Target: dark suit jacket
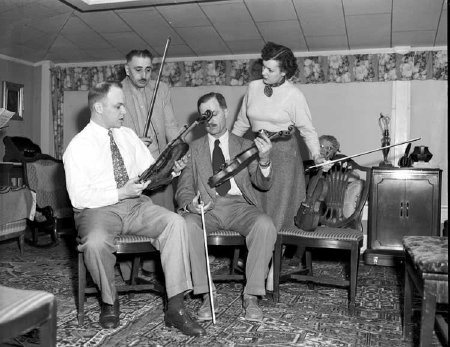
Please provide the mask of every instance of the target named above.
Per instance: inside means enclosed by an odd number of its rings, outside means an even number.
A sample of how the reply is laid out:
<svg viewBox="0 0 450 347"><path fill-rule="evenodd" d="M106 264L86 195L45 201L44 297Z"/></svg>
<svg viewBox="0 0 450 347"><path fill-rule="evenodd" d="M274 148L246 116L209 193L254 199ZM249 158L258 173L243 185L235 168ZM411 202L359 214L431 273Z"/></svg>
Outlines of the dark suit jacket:
<svg viewBox="0 0 450 347"><path fill-rule="evenodd" d="M201 198L205 204L216 200L217 196L215 188L211 188L208 183L208 179L213 175L209 144L207 134L191 143L189 151L190 157L178 180L178 187L175 196L179 207L182 208L191 202L198 191L200 191ZM272 182L272 169L268 177L264 177L258 164L258 160L255 159L244 169L237 174L234 178L237 185L246 200L251 204L259 207L257 196L252 184L261 190L266 190L270 189ZM229 136L229 150L231 159L253 145L253 142L230 133Z"/></svg>

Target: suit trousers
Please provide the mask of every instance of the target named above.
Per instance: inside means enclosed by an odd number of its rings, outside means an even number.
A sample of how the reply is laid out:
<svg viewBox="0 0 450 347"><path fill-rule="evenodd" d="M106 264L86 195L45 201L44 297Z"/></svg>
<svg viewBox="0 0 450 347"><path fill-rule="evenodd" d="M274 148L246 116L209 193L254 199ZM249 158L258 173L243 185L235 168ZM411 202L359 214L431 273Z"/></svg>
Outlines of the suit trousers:
<svg viewBox="0 0 450 347"><path fill-rule="evenodd" d="M254 295L265 295L265 282L277 235L276 229L271 218L256 207L248 203L241 195L227 195L223 197L218 196L212 209L205 212L205 221L207 233L222 229L230 230L238 232L245 237L248 250L245 272L246 276L246 284L243 293ZM194 290L194 294L208 293L208 277L201 216L193 213L188 213L184 215L189 233L189 252Z"/></svg>
<svg viewBox="0 0 450 347"><path fill-rule="evenodd" d="M151 237L153 246L160 251L161 263L164 272L166 293L169 298L175 295L192 289L188 250L187 230L185 220L179 215L153 203L149 197L142 195L137 198L123 200L113 205L97 208L85 209L75 215L75 222L81 241L77 249L84 253L85 264L93 279L101 291L102 301L112 305L117 295L114 281L115 275L114 266L116 262L114 239L117 235L125 234L142 235Z"/></svg>
<svg viewBox="0 0 450 347"><path fill-rule="evenodd" d="M153 191L144 191L143 194L150 197L153 203L160 206L164 207L170 211L175 211L174 202L174 195L172 183ZM131 272L132 262L128 260L119 261L119 263L123 279L128 281L131 277ZM155 272L156 266L154 259L143 259L142 264L142 268L148 272Z"/></svg>

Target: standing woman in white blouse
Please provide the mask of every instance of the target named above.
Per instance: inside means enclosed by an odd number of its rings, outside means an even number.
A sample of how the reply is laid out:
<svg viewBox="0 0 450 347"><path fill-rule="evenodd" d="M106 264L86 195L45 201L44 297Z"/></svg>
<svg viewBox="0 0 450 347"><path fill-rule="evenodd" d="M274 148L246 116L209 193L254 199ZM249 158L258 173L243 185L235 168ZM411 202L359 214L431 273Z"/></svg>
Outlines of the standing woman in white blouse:
<svg viewBox="0 0 450 347"><path fill-rule="evenodd" d="M262 58L263 62L262 79L252 81L249 85L236 121L231 132L242 137L250 127L254 133L262 129L272 132L287 130L290 125L294 125L296 129L294 135L289 138L273 140L273 146L270 158L272 163L274 180L271 189L266 192L260 192L261 203L265 212L272 217L278 231L285 226L294 226L294 219L301 202L306 198L306 193L303 160L300 153L299 142L299 135L301 136L309 149L310 155L316 164L322 163L326 160L321 156L318 136L312 123L310 111L306 100L302 92L289 80L295 73L297 69L297 63L292 51L288 47L269 42L262 48Z"/></svg>

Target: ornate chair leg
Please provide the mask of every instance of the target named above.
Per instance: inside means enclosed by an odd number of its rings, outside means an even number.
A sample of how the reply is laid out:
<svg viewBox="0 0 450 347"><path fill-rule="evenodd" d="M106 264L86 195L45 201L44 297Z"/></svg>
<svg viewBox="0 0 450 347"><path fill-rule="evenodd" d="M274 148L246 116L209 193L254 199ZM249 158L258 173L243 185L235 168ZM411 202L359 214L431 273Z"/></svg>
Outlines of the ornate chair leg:
<svg viewBox="0 0 450 347"><path fill-rule="evenodd" d="M353 315L355 307L356 290L357 284L357 278L359 258L359 246L357 245L353 245L351 250L350 269L350 278L349 299L349 303L348 307L349 311L349 315Z"/></svg>
<svg viewBox="0 0 450 347"><path fill-rule="evenodd" d="M81 251L78 254L78 325L83 325L84 321L84 308L85 298L86 278L86 268L84 262L84 255Z"/></svg>
<svg viewBox="0 0 450 347"><path fill-rule="evenodd" d="M312 257L312 253L310 249L306 249L305 251L305 255L306 267L308 271L308 275L311 276L313 276ZM314 288L314 282L309 282L307 283L308 289L313 290Z"/></svg>
<svg viewBox="0 0 450 347"><path fill-rule="evenodd" d="M18 241L20 253L22 256L24 253L24 245L25 235L23 234L22 233L19 237Z"/></svg>
<svg viewBox="0 0 450 347"><path fill-rule="evenodd" d="M413 295L414 287L412 283L412 278L411 280L409 270L408 268L410 264L406 263L404 273L405 271L404 280L405 285L404 292L404 296L403 329L403 340L407 341L411 340L411 334L412 328L411 330L412 304L412 299Z"/></svg>
<svg viewBox="0 0 450 347"><path fill-rule="evenodd" d="M34 223L33 222L32 229L32 244L34 245L38 245L38 236L39 230L38 226Z"/></svg>
<svg viewBox="0 0 450 347"><path fill-rule="evenodd" d="M49 308L50 312L48 320L41 326L39 331L40 341L40 346L56 346L57 319L57 314L56 299L55 302L51 304Z"/></svg>
<svg viewBox="0 0 450 347"><path fill-rule="evenodd" d="M58 239L58 221L56 217L53 217L52 220L52 236L51 234L52 243L57 243Z"/></svg>
<svg viewBox="0 0 450 347"><path fill-rule="evenodd" d="M131 273L130 281L130 285L134 285L137 283L137 279L141 262L141 258L138 256L133 257ZM134 293L133 292L129 292L128 294L128 298L131 299L134 297Z"/></svg>
<svg viewBox="0 0 450 347"><path fill-rule="evenodd" d="M279 286L281 270L282 260L282 249L281 238L279 235L275 244L273 258L272 257L273 267L273 299L275 303L279 302L280 295L279 292Z"/></svg>
<svg viewBox="0 0 450 347"><path fill-rule="evenodd" d="M235 271L238 267L238 263L240 252L240 248L238 247L237 246L234 250L234 252L232 262L230 269L230 275L234 275L235 273Z"/></svg>

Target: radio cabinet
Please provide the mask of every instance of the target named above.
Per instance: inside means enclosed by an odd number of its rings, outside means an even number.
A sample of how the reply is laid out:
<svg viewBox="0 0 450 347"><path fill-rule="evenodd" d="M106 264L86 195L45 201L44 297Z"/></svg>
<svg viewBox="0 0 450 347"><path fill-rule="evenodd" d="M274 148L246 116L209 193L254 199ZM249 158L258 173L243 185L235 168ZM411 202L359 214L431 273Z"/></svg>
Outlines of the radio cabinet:
<svg viewBox="0 0 450 347"><path fill-rule="evenodd" d="M441 169L385 168L374 167L372 169L368 216L368 243L364 258L366 264L392 266L403 259L403 251L402 240L404 236L422 235L427 236L440 236L441 188Z"/></svg>

